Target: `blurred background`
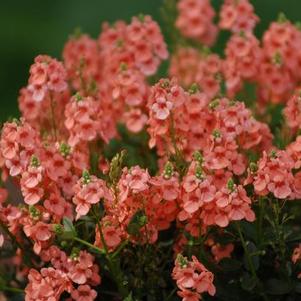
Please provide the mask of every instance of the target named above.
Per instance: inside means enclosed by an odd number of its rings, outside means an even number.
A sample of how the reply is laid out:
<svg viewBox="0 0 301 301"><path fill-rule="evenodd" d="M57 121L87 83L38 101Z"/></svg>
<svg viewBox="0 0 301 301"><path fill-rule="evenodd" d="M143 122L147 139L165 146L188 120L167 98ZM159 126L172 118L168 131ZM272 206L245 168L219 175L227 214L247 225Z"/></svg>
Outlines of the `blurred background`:
<svg viewBox="0 0 301 301"><path fill-rule="evenodd" d="M160 8L164 0L62 0L43 1L39 0L0 0L0 117L0 123L11 116L18 116L17 98L19 89L27 83L29 68L37 54L47 54L61 59L62 46L77 26L95 38L98 36L102 21L112 22L118 19L130 20L131 16L141 13L152 15L155 20L162 24L160 16ZM279 12L284 12L291 21L301 21L301 0L251 0L261 21L256 30L257 36L261 35L271 21L276 19ZM213 0L214 7L218 8L223 0Z"/></svg>

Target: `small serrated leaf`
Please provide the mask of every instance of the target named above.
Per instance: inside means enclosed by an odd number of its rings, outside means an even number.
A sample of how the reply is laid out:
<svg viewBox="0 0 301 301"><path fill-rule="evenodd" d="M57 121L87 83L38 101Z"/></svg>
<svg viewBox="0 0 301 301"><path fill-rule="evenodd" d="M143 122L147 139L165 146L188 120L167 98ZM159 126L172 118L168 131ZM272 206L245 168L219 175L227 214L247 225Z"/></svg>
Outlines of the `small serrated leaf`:
<svg viewBox="0 0 301 301"><path fill-rule="evenodd" d="M122 301L134 301L134 300L132 296L132 292L130 292L130 294Z"/></svg>
<svg viewBox="0 0 301 301"><path fill-rule="evenodd" d="M244 273L241 279L240 278L241 284L241 286L244 290L251 291L255 288L256 284L256 279L249 274L248 273Z"/></svg>
<svg viewBox="0 0 301 301"><path fill-rule="evenodd" d="M133 216L129 223L127 227L127 232L131 235L138 235L140 231L141 228L146 225L147 221L147 217L145 214L144 210L138 210Z"/></svg>
<svg viewBox="0 0 301 301"><path fill-rule="evenodd" d="M64 231L62 235L63 238L66 239L70 239L77 236L76 230L72 222L68 217L64 217L63 219L63 223Z"/></svg>

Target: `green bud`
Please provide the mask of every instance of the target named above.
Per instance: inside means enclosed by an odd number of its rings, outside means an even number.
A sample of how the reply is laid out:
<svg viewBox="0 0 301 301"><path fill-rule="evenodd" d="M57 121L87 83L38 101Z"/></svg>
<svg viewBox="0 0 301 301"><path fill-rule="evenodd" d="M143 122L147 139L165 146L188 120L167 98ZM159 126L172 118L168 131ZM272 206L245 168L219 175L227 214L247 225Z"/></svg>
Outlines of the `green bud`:
<svg viewBox="0 0 301 301"><path fill-rule="evenodd" d="M148 221L147 218L147 216L145 215L143 215L139 217L139 222L138 220L139 226L141 226L142 227L146 225Z"/></svg>
<svg viewBox="0 0 301 301"><path fill-rule="evenodd" d="M270 153L270 157L272 158L276 158L277 156L277 152L274 150L273 149Z"/></svg>
<svg viewBox="0 0 301 301"><path fill-rule="evenodd" d="M55 233L55 234L59 235L63 234L64 230L62 226L59 224L54 224L53 226L53 230Z"/></svg>
<svg viewBox="0 0 301 301"><path fill-rule="evenodd" d="M141 13L138 15L138 19L143 23L145 20L145 15Z"/></svg>
<svg viewBox="0 0 301 301"><path fill-rule="evenodd" d="M200 91L199 90L198 84L194 83L193 83L189 89L189 91L188 89L189 94L193 95L191 94L195 94Z"/></svg>
<svg viewBox="0 0 301 301"><path fill-rule="evenodd" d="M89 82L88 89L88 90L91 94L95 94L98 90L97 82L93 79Z"/></svg>
<svg viewBox="0 0 301 301"><path fill-rule="evenodd" d="M169 179L173 176L174 172L174 168L172 163L169 160L165 165L164 169L163 174L164 179Z"/></svg>
<svg viewBox="0 0 301 301"><path fill-rule="evenodd" d="M109 176L111 183L112 184L116 184L121 176L123 163L126 155L126 150L122 150L121 152L115 155L111 161L110 165Z"/></svg>
<svg viewBox="0 0 301 301"><path fill-rule="evenodd" d="M73 247L71 253L69 257L73 260L77 260L79 256L80 250L79 248L75 247Z"/></svg>
<svg viewBox="0 0 301 301"><path fill-rule="evenodd" d="M242 30L239 32L239 35L240 37L245 38L246 36L245 32Z"/></svg>
<svg viewBox="0 0 301 301"><path fill-rule="evenodd" d="M86 64L86 61L84 57L81 57L79 63L79 69L81 73Z"/></svg>
<svg viewBox="0 0 301 301"><path fill-rule="evenodd" d="M86 184L90 183L91 179L89 172L86 170L84 170L82 176L84 184Z"/></svg>
<svg viewBox="0 0 301 301"><path fill-rule="evenodd" d="M235 184L232 178L231 178L228 180L227 187L230 192L233 192L235 189Z"/></svg>
<svg viewBox="0 0 301 301"><path fill-rule="evenodd" d="M198 179L202 180L204 178L203 171L202 167L199 165L196 167L195 175Z"/></svg>
<svg viewBox="0 0 301 301"><path fill-rule="evenodd" d="M83 32L82 34L82 29L80 27L76 27L74 30L73 35L72 33L71 38L76 39L78 39L82 36Z"/></svg>
<svg viewBox="0 0 301 301"><path fill-rule="evenodd" d="M128 65L124 62L121 62L120 65L120 70L122 71L126 71L128 69Z"/></svg>
<svg viewBox="0 0 301 301"><path fill-rule="evenodd" d="M201 164L203 163L203 156L201 152L199 151L195 151L193 154L193 159Z"/></svg>
<svg viewBox="0 0 301 301"><path fill-rule="evenodd" d="M221 134L219 130L215 129L212 134L215 139L222 137L221 136Z"/></svg>
<svg viewBox="0 0 301 301"><path fill-rule="evenodd" d="M252 162L251 162L249 166L251 172L254 173L258 170L258 167L256 163Z"/></svg>
<svg viewBox="0 0 301 301"><path fill-rule="evenodd" d="M179 264L181 268L186 268L188 266L188 262L187 258L182 255L183 254L178 254L176 260Z"/></svg>
<svg viewBox="0 0 301 301"><path fill-rule="evenodd" d="M13 117L11 120L11 122L15 123L16 125L20 125L20 120L16 119L18 118Z"/></svg>
<svg viewBox="0 0 301 301"><path fill-rule="evenodd" d="M119 48L121 48L124 44L124 43L123 39L118 39L116 42L116 46Z"/></svg>
<svg viewBox="0 0 301 301"><path fill-rule="evenodd" d="M62 248L66 248L68 246L68 242L66 241L61 241L60 245L61 245Z"/></svg>
<svg viewBox="0 0 301 301"><path fill-rule="evenodd" d="M193 240L189 240L188 242L188 246L193 246L194 245L194 241Z"/></svg>
<svg viewBox="0 0 301 301"><path fill-rule="evenodd" d="M29 164L33 167L39 167L40 165L39 159L36 157L38 156L32 155L31 160L31 164Z"/></svg>
<svg viewBox="0 0 301 301"><path fill-rule="evenodd" d="M214 99L216 100L212 100L209 104L209 108L213 110L214 109L219 106L220 100L218 99Z"/></svg>
<svg viewBox="0 0 301 301"><path fill-rule="evenodd" d="M83 98L79 92L77 92L74 96L75 101L77 101L78 102L83 100Z"/></svg>
<svg viewBox="0 0 301 301"><path fill-rule="evenodd" d="M278 16L277 21L279 23L286 23L288 20L286 16L283 12L280 12Z"/></svg>
<svg viewBox="0 0 301 301"><path fill-rule="evenodd" d="M283 62L281 54L278 52L276 52L272 58L272 63L277 66L281 66Z"/></svg>
<svg viewBox="0 0 301 301"><path fill-rule="evenodd" d="M211 54L212 53L211 49L207 46L203 46L201 50L201 54L205 56L205 57Z"/></svg>
<svg viewBox="0 0 301 301"><path fill-rule="evenodd" d="M231 107L236 105L237 101L233 99L229 101L229 106Z"/></svg>
<svg viewBox="0 0 301 301"><path fill-rule="evenodd" d="M160 84L161 88L165 89L169 87L170 85L170 83L168 79L165 79L161 81Z"/></svg>
<svg viewBox="0 0 301 301"><path fill-rule="evenodd" d="M30 216L34 219L35 219L39 218L41 214L39 210L33 205L31 205L29 206L29 210Z"/></svg>
<svg viewBox="0 0 301 301"><path fill-rule="evenodd" d="M66 157L70 154L71 150L71 146L70 146L66 143L62 142L64 143L61 143L59 150L62 155L62 156Z"/></svg>

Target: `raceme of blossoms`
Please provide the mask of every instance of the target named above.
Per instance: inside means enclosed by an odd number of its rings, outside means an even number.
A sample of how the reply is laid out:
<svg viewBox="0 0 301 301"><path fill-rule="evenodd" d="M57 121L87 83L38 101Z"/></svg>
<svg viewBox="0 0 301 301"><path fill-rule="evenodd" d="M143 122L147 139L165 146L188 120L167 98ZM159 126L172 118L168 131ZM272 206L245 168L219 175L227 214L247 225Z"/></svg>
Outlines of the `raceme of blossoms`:
<svg viewBox="0 0 301 301"><path fill-rule="evenodd" d="M0 146L1 185L0 190L0 274L0 300L11 300L14 293L23 294L26 301L161 300L271 300L276 296L290 300L300 300L301 258L300 220L301 178L301 83L300 26L289 21L282 13L259 38L254 31L259 18L249 0L224 0L218 13L210 0L167 0L163 9L171 19L163 30L151 16L139 14L129 22L104 23L99 36L95 39L79 31L70 36L63 49L62 62L45 54L37 56L29 71L28 84L20 90L19 105L21 117L9 120L1 127ZM229 31L229 38L219 54L210 49L224 30ZM160 67L162 62L169 59L168 67ZM169 14L171 6L176 15Z"/></svg>

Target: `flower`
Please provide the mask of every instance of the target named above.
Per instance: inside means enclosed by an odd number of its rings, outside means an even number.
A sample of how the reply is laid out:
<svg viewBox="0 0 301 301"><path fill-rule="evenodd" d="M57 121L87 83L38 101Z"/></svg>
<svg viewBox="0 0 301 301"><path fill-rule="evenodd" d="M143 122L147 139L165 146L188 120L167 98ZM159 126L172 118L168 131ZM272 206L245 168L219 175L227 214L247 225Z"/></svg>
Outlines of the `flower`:
<svg viewBox="0 0 301 301"><path fill-rule="evenodd" d="M294 264L296 264L301 258L301 245L297 245L299 246L295 248L293 252L292 257L291 259Z"/></svg>
<svg viewBox="0 0 301 301"><path fill-rule="evenodd" d="M95 290L91 289L91 287L87 285L80 285L77 289L72 291L71 295L74 300L79 301L94 301L97 296L97 294Z"/></svg>
<svg viewBox="0 0 301 301"><path fill-rule="evenodd" d="M207 270L198 260L195 256L192 256L192 261L188 261L188 259L179 254L175 262L175 266L172 273L172 277L177 281L177 285L180 290L177 295L181 296L184 300L201 300L201 293L208 292L211 296L215 295L215 287L213 284L214 277L212 273Z"/></svg>
<svg viewBox="0 0 301 301"><path fill-rule="evenodd" d="M78 180L77 184L73 187L75 194L73 198L73 202L76 206L76 213L77 211L76 220L82 216L87 214L91 207L91 206L96 204L100 202L102 198L113 199L110 191L107 187L104 181L99 179L94 176L90 176L87 172L84 172L82 178Z"/></svg>
<svg viewBox="0 0 301 301"><path fill-rule="evenodd" d="M38 102L40 102L44 100L48 92L62 92L67 89L66 72L62 64L55 59L45 55L40 55L35 58L35 63L31 66L30 71L29 85L28 88L33 94L33 99Z"/></svg>
<svg viewBox="0 0 301 301"><path fill-rule="evenodd" d="M152 105L152 109L155 114L155 117L160 120L165 120L169 115L172 108L172 103L164 98L162 97L160 97L156 99L156 102Z"/></svg>
<svg viewBox="0 0 301 301"><path fill-rule="evenodd" d="M176 21L176 26L181 32L184 36L195 39L206 45L211 46L214 42L216 38L218 31L217 27L213 24L213 19L215 15L215 12L209 1L205 0L181 0L177 5L178 10L179 14Z"/></svg>

